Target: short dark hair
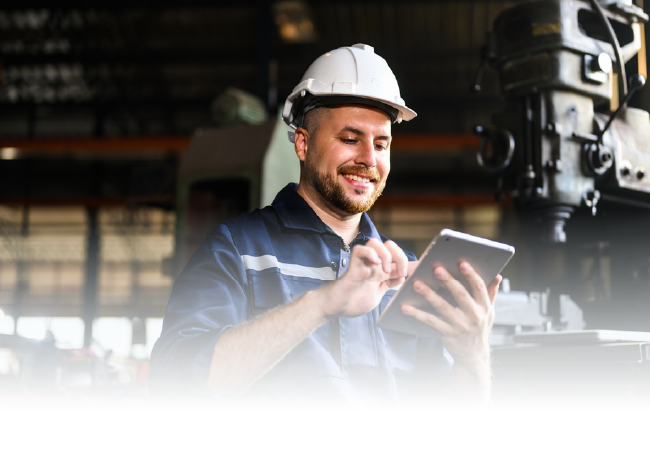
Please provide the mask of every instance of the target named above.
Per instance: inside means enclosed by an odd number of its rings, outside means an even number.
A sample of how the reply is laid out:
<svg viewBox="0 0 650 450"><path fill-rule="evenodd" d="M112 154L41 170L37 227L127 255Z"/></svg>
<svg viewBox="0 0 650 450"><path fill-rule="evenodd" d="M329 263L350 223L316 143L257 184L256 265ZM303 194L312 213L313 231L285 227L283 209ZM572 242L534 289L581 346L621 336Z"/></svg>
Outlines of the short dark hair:
<svg viewBox="0 0 650 450"><path fill-rule="evenodd" d="M308 131L309 135L313 138L318 131L323 120L329 118L330 114L330 108L326 107L319 107L308 111L304 118L302 127Z"/></svg>

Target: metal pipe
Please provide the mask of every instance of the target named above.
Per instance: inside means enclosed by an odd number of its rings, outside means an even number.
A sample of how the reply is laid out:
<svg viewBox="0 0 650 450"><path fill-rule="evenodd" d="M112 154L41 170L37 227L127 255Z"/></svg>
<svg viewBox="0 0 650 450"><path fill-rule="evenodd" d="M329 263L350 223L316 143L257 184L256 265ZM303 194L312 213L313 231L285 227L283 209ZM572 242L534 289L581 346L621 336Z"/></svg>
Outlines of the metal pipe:
<svg viewBox="0 0 650 450"><path fill-rule="evenodd" d="M609 21L605 15L603 8L597 0L590 0L593 7L603 23L606 29L610 42L614 49L619 79L619 99L624 99L627 95L627 79L625 69L625 65L623 61L620 47L614 31Z"/></svg>

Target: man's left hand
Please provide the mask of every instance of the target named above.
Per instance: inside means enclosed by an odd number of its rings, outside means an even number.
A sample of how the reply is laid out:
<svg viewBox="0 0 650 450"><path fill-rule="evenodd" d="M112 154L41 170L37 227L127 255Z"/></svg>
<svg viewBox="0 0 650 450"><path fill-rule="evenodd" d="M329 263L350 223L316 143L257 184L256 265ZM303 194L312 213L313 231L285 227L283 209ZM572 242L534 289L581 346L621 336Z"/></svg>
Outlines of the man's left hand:
<svg viewBox="0 0 650 450"><path fill-rule="evenodd" d="M469 283L471 293L457 280L452 277L443 267L433 267L434 274L452 294L459 306L454 307L419 279L414 281L414 289L428 301L436 311L438 315L428 313L409 305L402 305L402 312L428 325L440 332L445 347L450 353L454 359L455 363L480 372L489 371L489 361L490 355L489 336L494 319L494 301L502 278L499 274L487 287L480 276L476 272L469 263L462 261L459 269Z"/></svg>

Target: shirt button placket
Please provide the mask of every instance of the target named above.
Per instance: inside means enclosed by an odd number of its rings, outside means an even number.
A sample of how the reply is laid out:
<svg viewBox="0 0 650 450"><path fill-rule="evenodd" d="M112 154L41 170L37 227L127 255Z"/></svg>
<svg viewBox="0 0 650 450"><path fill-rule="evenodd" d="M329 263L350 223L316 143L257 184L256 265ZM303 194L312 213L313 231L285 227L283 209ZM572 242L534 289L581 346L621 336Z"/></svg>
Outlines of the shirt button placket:
<svg viewBox="0 0 650 450"><path fill-rule="evenodd" d="M347 271L350 254L343 249L341 249L340 252L338 277L340 277Z"/></svg>

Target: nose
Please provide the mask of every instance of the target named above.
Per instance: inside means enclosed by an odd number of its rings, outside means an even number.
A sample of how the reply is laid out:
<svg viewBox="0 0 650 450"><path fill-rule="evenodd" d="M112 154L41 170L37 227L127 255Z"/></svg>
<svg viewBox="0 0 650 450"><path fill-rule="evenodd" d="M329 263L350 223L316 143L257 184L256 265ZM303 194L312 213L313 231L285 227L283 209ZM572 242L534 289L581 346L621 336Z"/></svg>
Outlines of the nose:
<svg viewBox="0 0 650 450"><path fill-rule="evenodd" d="M355 159L355 163L360 165L364 165L368 167L376 167L376 154L373 142L364 141L363 144L358 147L358 152Z"/></svg>

